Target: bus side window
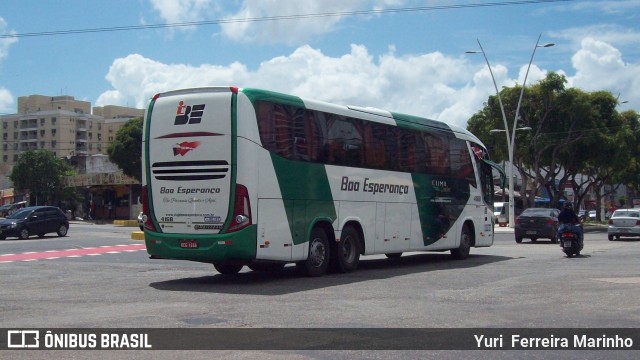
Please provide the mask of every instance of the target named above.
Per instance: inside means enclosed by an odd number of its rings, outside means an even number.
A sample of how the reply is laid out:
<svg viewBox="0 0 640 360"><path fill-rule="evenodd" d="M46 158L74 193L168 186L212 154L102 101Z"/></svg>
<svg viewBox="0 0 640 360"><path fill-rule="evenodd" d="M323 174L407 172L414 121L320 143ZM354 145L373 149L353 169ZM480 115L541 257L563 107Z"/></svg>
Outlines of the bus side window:
<svg viewBox="0 0 640 360"><path fill-rule="evenodd" d="M471 156L469 150L465 141L454 138L450 142L451 146L450 151L450 161L452 174L456 177L467 180L472 186L476 187L475 175L470 157Z"/></svg>
<svg viewBox="0 0 640 360"><path fill-rule="evenodd" d="M309 161L309 143L306 128L306 115L304 109L296 107L289 107L291 123L291 136L290 141L292 141L292 154L291 159L294 160Z"/></svg>
<svg viewBox="0 0 640 360"><path fill-rule="evenodd" d="M399 170L406 172L416 172L416 162L417 158L416 151L415 136L407 131L402 129L398 131L399 157Z"/></svg>
<svg viewBox="0 0 640 360"><path fill-rule="evenodd" d="M275 132L276 151L281 157L290 158L292 154L292 144L290 132L292 125L291 116L284 105L275 104L272 113Z"/></svg>
<svg viewBox="0 0 640 360"><path fill-rule="evenodd" d="M435 175L447 175L449 172L449 149L448 140L445 135L435 134L425 134L425 142L429 150L429 160L428 158L429 171Z"/></svg>
<svg viewBox="0 0 640 360"><path fill-rule="evenodd" d="M260 139L264 148L270 151L275 151L276 149L275 135L273 127L272 114L272 109L273 105L270 103L262 101L258 101L255 106L260 136Z"/></svg>
<svg viewBox="0 0 640 360"><path fill-rule="evenodd" d="M385 126L384 140L385 144L386 156L387 161L385 165L385 169L394 171L398 171L400 167L399 164L399 150L396 132L398 128L390 126Z"/></svg>
<svg viewBox="0 0 640 360"><path fill-rule="evenodd" d="M384 168L386 157L385 147L383 138L384 130L377 124L369 122L365 124L364 134L365 132L365 163L367 167L379 169Z"/></svg>

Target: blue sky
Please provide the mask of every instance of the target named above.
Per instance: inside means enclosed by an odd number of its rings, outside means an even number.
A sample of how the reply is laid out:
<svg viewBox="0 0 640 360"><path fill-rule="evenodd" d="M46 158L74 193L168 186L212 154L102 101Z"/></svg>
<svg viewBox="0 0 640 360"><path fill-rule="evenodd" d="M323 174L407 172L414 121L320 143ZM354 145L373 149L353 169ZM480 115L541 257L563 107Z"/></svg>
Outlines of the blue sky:
<svg viewBox="0 0 640 360"><path fill-rule="evenodd" d="M71 95L96 105L123 105L143 108L151 96L157 92L197 86L228 85L263 88L343 104L369 106L423 116L463 126L495 90L483 56L464 53L479 48L476 39L480 40L490 61L498 86L521 84L538 35L542 34L541 43L554 42L554 47L537 49L527 83L535 83L551 70L565 74L572 86L588 91L607 90L620 95L620 110L640 108L640 0L588 1L465 0L461 1L351 0L123 0L98 1L76 0L3 0L0 9L0 103L0 114L17 113L17 97L29 95ZM84 32L68 35L36 35L45 32L135 26L208 21L207 25L120 31ZM258 18L262 21L230 21L220 24L218 20ZM288 16L286 20L268 21L264 18ZM334 14L320 17L298 16L305 14Z"/></svg>

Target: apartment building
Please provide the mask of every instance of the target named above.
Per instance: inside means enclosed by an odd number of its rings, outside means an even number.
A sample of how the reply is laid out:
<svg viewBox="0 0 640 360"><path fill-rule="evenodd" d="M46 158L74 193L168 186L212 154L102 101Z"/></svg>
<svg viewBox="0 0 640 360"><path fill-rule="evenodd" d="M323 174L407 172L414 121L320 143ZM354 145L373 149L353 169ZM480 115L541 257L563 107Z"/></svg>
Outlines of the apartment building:
<svg viewBox="0 0 640 360"><path fill-rule="evenodd" d="M94 107L92 114L90 102L77 100L72 96L53 96L31 95L18 98L17 114L4 115L0 116L2 135L0 150L0 166L12 166L17 160L20 154L29 150L45 149L52 151L57 157L68 157L99 154L104 154L109 144L114 140L116 132L131 118L143 116L145 110L111 105L100 107Z"/></svg>
<svg viewBox="0 0 640 360"><path fill-rule="evenodd" d="M18 98L17 114L0 115L0 126L2 137L0 141L0 203L5 204L29 199L29 193L15 193L8 176L21 153L31 150L45 149L53 152L57 157L69 159L72 165L76 165L81 177L89 178L88 172L101 171L91 175L90 180L74 185L81 189L85 204L91 199L116 204L116 215L126 218L139 209L128 199L139 193L138 185L132 184L130 180L124 181L115 166L87 169L79 165L93 162L94 158L107 158L98 154L105 154L110 143L114 141L117 131L131 118L143 116L145 110L111 105L91 108L91 103L87 101L77 100L72 96L54 96L32 95Z"/></svg>

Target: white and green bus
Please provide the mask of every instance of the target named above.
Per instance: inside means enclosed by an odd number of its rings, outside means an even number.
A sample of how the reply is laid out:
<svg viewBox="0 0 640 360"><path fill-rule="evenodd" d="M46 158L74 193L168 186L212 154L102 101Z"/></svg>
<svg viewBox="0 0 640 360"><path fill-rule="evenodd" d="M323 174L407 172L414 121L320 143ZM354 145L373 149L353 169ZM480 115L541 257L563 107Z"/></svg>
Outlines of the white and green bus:
<svg viewBox="0 0 640 360"><path fill-rule="evenodd" d="M428 119L370 108L337 105L264 90L230 87L209 87L166 92L155 95L146 110L143 133L143 204L145 240L148 253L155 259L179 259L210 263L222 274L236 274L246 265L253 270L276 271L288 263L295 263L310 276L320 276L330 269L340 273L356 270L361 255L385 254L389 257L399 257L403 252L426 251L450 251L454 258L467 258L471 247L490 247L493 242L493 194L492 163L483 144L466 130Z"/></svg>

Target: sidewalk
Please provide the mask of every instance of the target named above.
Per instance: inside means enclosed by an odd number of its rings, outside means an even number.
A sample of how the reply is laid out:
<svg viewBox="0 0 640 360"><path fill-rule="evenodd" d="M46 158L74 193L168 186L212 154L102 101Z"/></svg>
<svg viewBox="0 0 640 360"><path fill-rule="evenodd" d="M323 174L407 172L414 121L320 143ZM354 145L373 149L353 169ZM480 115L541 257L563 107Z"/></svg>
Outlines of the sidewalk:
<svg viewBox="0 0 640 360"><path fill-rule="evenodd" d="M583 225L583 232L607 232L608 225L604 224L586 223L584 224ZM496 225L494 228L494 233L513 233L514 229L507 226L503 227Z"/></svg>
<svg viewBox="0 0 640 360"><path fill-rule="evenodd" d="M69 224L74 224L97 225L110 225L128 227L138 227L137 220L120 220L106 219L86 220L81 218L77 218L74 220L69 220Z"/></svg>

